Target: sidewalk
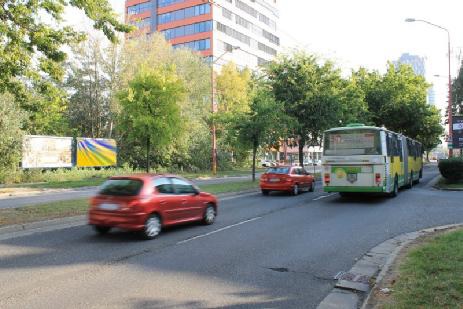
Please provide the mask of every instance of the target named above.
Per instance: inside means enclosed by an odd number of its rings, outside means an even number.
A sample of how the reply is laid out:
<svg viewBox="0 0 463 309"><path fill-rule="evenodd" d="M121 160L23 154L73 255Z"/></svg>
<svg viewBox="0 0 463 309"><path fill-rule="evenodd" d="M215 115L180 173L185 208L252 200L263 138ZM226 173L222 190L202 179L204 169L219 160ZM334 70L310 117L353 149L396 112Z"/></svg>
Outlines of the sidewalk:
<svg viewBox="0 0 463 309"><path fill-rule="evenodd" d="M372 292L375 288L383 279L402 250L411 243L419 238L436 232L455 228L463 226L463 224L454 224L430 228L415 232L403 234L390 239L376 246L363 256L349 271L339 273L334 277L337 281L335 287L318 306L317 309L355 309L360 308L365 309L370 308L368 305L369 300L372 296Z"/></svg>

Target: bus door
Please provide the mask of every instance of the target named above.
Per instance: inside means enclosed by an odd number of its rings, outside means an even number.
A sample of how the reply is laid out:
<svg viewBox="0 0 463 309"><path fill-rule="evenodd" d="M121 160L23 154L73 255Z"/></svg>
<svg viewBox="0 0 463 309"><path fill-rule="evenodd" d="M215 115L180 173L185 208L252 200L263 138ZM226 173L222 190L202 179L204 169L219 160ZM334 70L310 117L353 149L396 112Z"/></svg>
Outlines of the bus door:
<svg viewBox="0 0 463 309"><path fill-rule="evenodd" d="M402 153L404 169L404 183L407 184L410 182L410 178L409 159L409 152L408 141L407 137L403 136L401 136L402 149Z"/></svg>

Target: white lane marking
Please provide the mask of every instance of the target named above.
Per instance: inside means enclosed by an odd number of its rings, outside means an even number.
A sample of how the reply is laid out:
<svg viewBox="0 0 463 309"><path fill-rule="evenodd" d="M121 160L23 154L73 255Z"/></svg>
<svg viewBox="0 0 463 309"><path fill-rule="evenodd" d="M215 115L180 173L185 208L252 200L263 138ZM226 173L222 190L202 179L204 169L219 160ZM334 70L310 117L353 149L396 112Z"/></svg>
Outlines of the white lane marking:
<svg viewBox="0 0 463 309"><path fill-rule="evenodd" d="M202 238L231 228L244 224L261 219L262 217L257 217L250 219L231 225L212 231L204 234L189 238L188 239L177 242L177 245L186 243L196 239Z"/></svg>
<svg viewBox="0 0 463 309"><path fill-rule="evenodd" d="M325 198L329 197L333 195L334 195L334 193L330 193L332 194L320 196L312 200L315 201Z"/></svg>

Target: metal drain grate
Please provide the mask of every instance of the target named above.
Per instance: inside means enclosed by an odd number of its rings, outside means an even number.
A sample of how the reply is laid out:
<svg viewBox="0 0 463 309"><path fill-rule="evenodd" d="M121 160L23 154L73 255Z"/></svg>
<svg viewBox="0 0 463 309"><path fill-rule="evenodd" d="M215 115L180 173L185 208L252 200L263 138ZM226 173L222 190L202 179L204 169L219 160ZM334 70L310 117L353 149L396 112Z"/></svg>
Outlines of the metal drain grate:
<svg viewBox="0 0 463 309"><path fill-rule="evenodd" d="M369 276L361 275L356 274L347 272L340 272L333 278L337 280L342 280L359 283L369 284L369 280L370 278Z"/></svg>

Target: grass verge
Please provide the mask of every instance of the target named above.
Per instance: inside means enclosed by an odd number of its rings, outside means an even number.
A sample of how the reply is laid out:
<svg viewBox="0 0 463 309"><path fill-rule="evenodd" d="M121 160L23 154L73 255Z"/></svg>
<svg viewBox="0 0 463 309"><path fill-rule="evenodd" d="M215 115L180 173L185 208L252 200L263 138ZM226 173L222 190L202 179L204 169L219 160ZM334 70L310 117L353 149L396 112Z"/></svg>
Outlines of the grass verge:
<svg viewBox="0 0 463 309"><path fill-rule="evenodd" d="M203 191L215 194L234 192L245 191L245 190L256 189L259 187L259 182L257 179L255 182L249 181L244 181L232 182L216 184L201 185L200 188Z"/></svg>
<svg viewBox="0 0 463 309"><path fill-rule="evenodd" d="M16 208L0 209L0 226L2 226L27 223L52 219L74 216L82 215L86 213L88 208L88 199L79 199L75 200L61 201L32 206L28 206Z"/></svg>
<svg viewBox="0 0 463 309"><path fill-rule="evenodd" d="M77 199L75 200L61 201L44 204L5 209L0 209L0 226L19 224L21 224L59 218L82 215L86 214L88 207L88 199ZM253 189L258 187L259 182L244 181L205 185L201 186L201 190L215 194L223 193L236 192Z"/></svg>
<svg viewBox="0 0 463 309"><path fill-rule="evenodd" d="M462 308L463 300L463 230L459 230L435 237L409 252L399 268L399 273L390 299L384 307L389 308Z"/></svg>
<svg viewBox="0 0 463 309"><path fill-rule="evenodd" d="M435 186L440 189L446 189L450 190L455 189L462 189L463 191L463 180L457 183L449 183L445 178L441 177Z"/></svg>

